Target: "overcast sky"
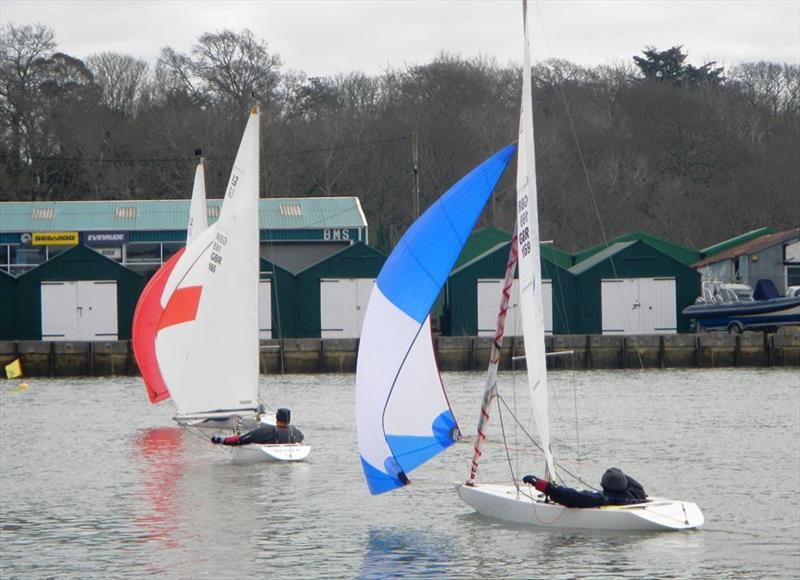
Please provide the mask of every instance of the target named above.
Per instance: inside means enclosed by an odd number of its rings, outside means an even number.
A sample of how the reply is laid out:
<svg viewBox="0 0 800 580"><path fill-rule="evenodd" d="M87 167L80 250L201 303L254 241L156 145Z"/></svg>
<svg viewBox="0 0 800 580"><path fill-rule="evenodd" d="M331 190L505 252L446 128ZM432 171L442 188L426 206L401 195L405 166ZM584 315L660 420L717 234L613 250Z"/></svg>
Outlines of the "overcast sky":
<svg viewBox="0 0 800 580"><path fill-rule="evenodd" d="M313 77L357 70L375 75L388 68L429 62L443 51L467 57L494 56L501 65L521 61L521 2L517 0L350 0L285 1L123 0L0 0L0 23L17 25L41 23L55 30L58 49L80 59L101 51L121 52L155 63L161 48L167 46L186 53L200 34L227 28L238 32L246 27L269 45L270 51L281 55L285 69L302 71ZM762 60L800 64L800 0L632 1L583 0L579 1L546 0L531 4L534 62L553 57L588 65L628 61L647 45L662 49L681 44L695 66L713 60L722 65Z"/></svg>

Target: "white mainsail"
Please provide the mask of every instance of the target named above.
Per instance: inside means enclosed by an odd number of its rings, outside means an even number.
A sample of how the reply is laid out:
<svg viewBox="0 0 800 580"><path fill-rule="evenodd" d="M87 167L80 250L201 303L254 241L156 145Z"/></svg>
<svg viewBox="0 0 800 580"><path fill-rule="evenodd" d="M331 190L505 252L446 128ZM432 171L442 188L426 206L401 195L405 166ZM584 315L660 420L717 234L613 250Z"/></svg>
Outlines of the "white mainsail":
<svg viewBox="0 0 800 580"><path fill-rule="evenodd" d="M202 157L196 168L192 194L191 198L189 218L187 229L187 246L203 232L207 229L208 225L207 220L207 212L205 182L205 162Z"/></svg>
<svg viewBox="0 0 800 580"><path fill-rule="evenodd" d="M550 445L547 376L546 371L544 317L540 255L539 227L532 112L531 63L528 32L527 5L523 3L524 37L524 51L522 99L520 120L516 185L517 189L517 224L519 255L519 271L520 307L523 326L530 397L535 421L545 456L545 478L549 479L554 475L553 462Z"/></svg>

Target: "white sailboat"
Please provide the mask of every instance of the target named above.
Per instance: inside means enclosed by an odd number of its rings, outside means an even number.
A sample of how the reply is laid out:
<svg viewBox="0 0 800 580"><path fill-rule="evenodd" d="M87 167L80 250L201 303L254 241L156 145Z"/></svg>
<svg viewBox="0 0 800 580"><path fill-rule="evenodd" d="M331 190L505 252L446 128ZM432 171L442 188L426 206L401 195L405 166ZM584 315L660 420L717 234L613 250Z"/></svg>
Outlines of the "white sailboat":
<svg viewBox="0 0 800 580"><path fill-rule="evenodd" d="M179 410L174 419L181 425L216 428L253 428L262 421L259 399L259 330L258 326L259 232L258 182L259 170L259 111L255 106L251 111L227 186L219 219L214 225L195 235L185 249L168 261L158 273L158 284L140 298L134 321L134 343L141 372L149 390L151 384L163 385ZM291 445L291 451L283 451L281 445L265 446L247 445L235 449L234 456L241 459L296 460L306 457L311 447Z"/></svg>
<svg viewBox="0 0 800 580"><path fill-rule="evenodd" d="M408 472L450 445L459 433L443 392L430 341L428 312L442 285L424 289L419 280L428 280L430 271L448 270L437 278L443 284L452 263L441 259L442 247L449 247L449 226L455 221L451 215L435 209L441 202L452 208L447 193L408 230L380 273L365 316L357 368L356 417L362 465L370 491L375 495L408 484ZM520 296L531 402L544 456L544 477L549 480L555 477L555 466L550 447L547 385L533 137L530 61L526 5L523 1L525 47L517 177L517 223L507 270L497 331L486 381L469 481L456 487L460 498L480 513L506 521L550 527L585 528L616 530L679 530L702 526L703 516L695 503L655 498L641 504L595 508L567 508L548 501L543 495L518 482L506 484L484 484L475 482L490 406L496 392L497 365L513 275L519 254Z"/></svg>
<svg viewBox="0 0 800 580"><path fill-rule="evenodd" d="M697 505L690 502L656 498L638 504L606 506L598 508L569 508L550 502L540 493L515 481L505 485L476 483L475 477L490 404L495 392L496 361L489 369L474 456L469 481L456 487L459 497L480 513L503 520L546 527L618 530L676 530L694 528L702 525L704 518ZM509 267L513 276L513 257L518 256L520 303L527 362L529 391L534 418L544 456L543 478L551 480L556 474L550 447L547 378L544 344L544 322L540 264L537 198L532 112L531 69L526 2L523 1L524 41L523 83L517 166L517 211L516 230ZM501 306L501 319L498 325L499 339L496 344L502 341L502 314L505 309Z"/></svg>

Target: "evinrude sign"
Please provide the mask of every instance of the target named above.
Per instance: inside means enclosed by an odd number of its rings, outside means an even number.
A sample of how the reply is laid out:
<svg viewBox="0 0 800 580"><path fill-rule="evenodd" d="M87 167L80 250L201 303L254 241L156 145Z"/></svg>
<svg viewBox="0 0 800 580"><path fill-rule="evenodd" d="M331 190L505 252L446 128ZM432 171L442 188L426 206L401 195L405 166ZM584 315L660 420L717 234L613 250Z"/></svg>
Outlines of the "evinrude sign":
<svg viewBox="0 0 800 580"><path fill-rule="evenodd" d="M127 232L84 232L82 236L84 244L91 246L120 245L127 242Z"/></svg>

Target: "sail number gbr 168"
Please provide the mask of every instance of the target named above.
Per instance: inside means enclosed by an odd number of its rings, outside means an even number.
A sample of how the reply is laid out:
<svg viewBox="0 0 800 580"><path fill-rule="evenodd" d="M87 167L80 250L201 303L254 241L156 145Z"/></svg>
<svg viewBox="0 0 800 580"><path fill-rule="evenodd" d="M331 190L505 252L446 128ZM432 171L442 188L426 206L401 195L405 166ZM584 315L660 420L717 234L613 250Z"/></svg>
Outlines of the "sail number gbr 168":
<svg viewBox="0 0 800 580"><path fill-rule="evenodd" d="M209 260L208 266L210 271L214 273L218 265L221 265L222 261L222 251L228 240L226 236L221 233L217 232L215 239L212 245L212 251Z"/></svg>
<svg viewBox="0 0 800 580"><path fill-rule="evenodd" d="M527 255L531 251L530 238L530 232L528 216L528 197L527 194L518 200L518 231L519 229L518 243L520 251L523 257Z"/></svg>

